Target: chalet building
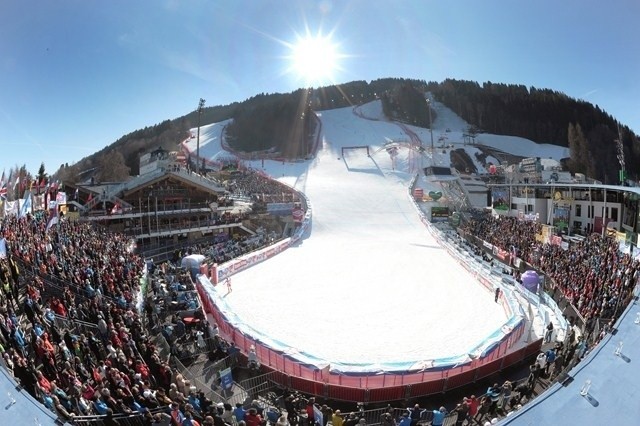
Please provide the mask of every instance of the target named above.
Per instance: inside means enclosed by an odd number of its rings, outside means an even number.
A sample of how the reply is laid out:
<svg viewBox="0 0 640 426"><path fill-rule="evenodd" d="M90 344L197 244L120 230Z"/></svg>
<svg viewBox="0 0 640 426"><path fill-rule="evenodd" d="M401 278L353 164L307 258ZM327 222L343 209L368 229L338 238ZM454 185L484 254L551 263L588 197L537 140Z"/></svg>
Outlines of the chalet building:
<svg viewBox="0 0 640 426"><path fill-rule="evenodd" d="M185 159L179 154L158 149L142 156L140 160L140 174L124 182L110 183L102 182L77 185L75 195L68 194L67 206L70 212L76 212L79 219L95 222L114 232L124 233L135 239L139 246L169 245L187 241L196 241L206 236L227 235L254 235L253 231L243 224L243 218L250 205L233 199L220 181L211 177L195 173L187 167ZM73 190L67 185L68 192Z"/></svg>

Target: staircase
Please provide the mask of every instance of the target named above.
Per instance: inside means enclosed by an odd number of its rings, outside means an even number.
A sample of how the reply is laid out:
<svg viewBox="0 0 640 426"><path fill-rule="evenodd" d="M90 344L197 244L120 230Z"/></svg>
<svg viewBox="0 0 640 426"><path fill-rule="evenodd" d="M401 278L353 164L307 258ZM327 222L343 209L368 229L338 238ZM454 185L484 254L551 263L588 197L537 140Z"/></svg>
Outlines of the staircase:
<svg viewBox="0 0 640 426"><path fill-rule="evenodd" d="M83 206L83 209L90 210L97 205L102 202L109 202L115 205L119 205L121 209L125 209L124 210L133 208L133 206L129 203L120 198L115 196L115 195L103 193L98 195L90 200L90 201Z"/></svg>
<svg viewBox="0 0 640 426"><path fill-rule="evenodd" d="M452 180L444 180L438 181L442 189L442 191L451 201L451 203L456 211L464 211L472 209L472 206L470 202L468 193L466 189L459 179L454 179Z"/></svg>

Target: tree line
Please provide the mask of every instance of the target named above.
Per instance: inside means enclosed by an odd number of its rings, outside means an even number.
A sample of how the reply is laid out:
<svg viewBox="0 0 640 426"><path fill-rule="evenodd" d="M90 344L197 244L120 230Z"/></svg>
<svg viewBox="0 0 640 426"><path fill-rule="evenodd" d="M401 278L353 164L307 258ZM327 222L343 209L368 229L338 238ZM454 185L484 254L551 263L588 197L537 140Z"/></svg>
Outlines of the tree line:
<svg viewBox="0 0 640 426"><path fill-rule="evenodd" d="M398 78L385 78L368 82L360 80L338 85L301 89L289 93L259 94L242 102L203 108L200 118L201 125L232 119L226 130L227 141L234 150L246 152L263 151L286 159L303 158L309 154L317 128L314 111L350 107L380 99L386 118L422 127L429 127L429 106L426 100L427 94L452 110L469 124L469 129L455 129L523 137L539 143L546 143L569 147L572 155L565 165L573 172L579 172L608 183L617 183L619 163L615 140L621 139L629 179L640 180L636 170L640 169L640 142L634 133L597 106L585 101L574 99L558 91L521 85L448 79L440 82ZM72 165L64 164L55 174L57 178L73 182L86 180L88 174L100 181L118 181L138 173L140 155L160 147L170 151L179 150L178 144L189 136L189 129L198 125L198 113L194 108L189 114L129 133L98 152ZM431 120L436 120L436 112L431 108Z"/></svg>

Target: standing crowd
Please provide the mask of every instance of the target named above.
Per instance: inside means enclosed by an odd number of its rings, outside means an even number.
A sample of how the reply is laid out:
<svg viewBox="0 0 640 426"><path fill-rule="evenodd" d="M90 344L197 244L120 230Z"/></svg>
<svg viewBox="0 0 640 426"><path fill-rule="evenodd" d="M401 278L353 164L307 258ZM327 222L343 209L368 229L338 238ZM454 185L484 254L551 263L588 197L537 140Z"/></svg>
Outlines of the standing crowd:
<svg viewBox="0 0 640 426"><path fill-rule="evenodd" d="M587 330L591 332L595 320L603 319L609 322L614 319L623 311L630 299L634 287L640 277L640 261L620 252L618 240L592 233L579 243L571 243L566 250L559 245L539 242L536 238L543 226L535 222L509 217L484 214L471 219L464 227L467 232L482 240L487 241L509 252L515 251L519 257L545 273L551 278L551 290L554 296L562 295L568 302L574 305L587 324Z"/></svg>

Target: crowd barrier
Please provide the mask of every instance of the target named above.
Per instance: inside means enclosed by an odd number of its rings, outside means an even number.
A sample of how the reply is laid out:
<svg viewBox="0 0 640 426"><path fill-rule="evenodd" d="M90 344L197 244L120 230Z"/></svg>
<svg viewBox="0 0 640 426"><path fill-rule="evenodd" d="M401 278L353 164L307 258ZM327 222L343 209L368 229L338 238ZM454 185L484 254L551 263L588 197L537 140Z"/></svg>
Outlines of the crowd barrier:
<svg viewBox="0 0 640 426"><path fill-rule="evenodd" d="M382 402L440 393L449 390L454 389L487 377L524 360L539 351L543 340L537 340L515 351L511 350L521 339L525 330L525 322L517 317L510 330L498 330L502 338L497 338L494 344L486 348L469 362L453 367L401 373L396 372L367 375L355 375L333 374L328 368L322 369L305 364L282 351L277 350L236 329L219 309L214 301L216 292L214 286L206 276L200 275L196 285L205 309L215 319L223 336L245 353L253 346L262 365L276 372L271 379L274 383L306 393L338 400L373 402Z"/></svg>

